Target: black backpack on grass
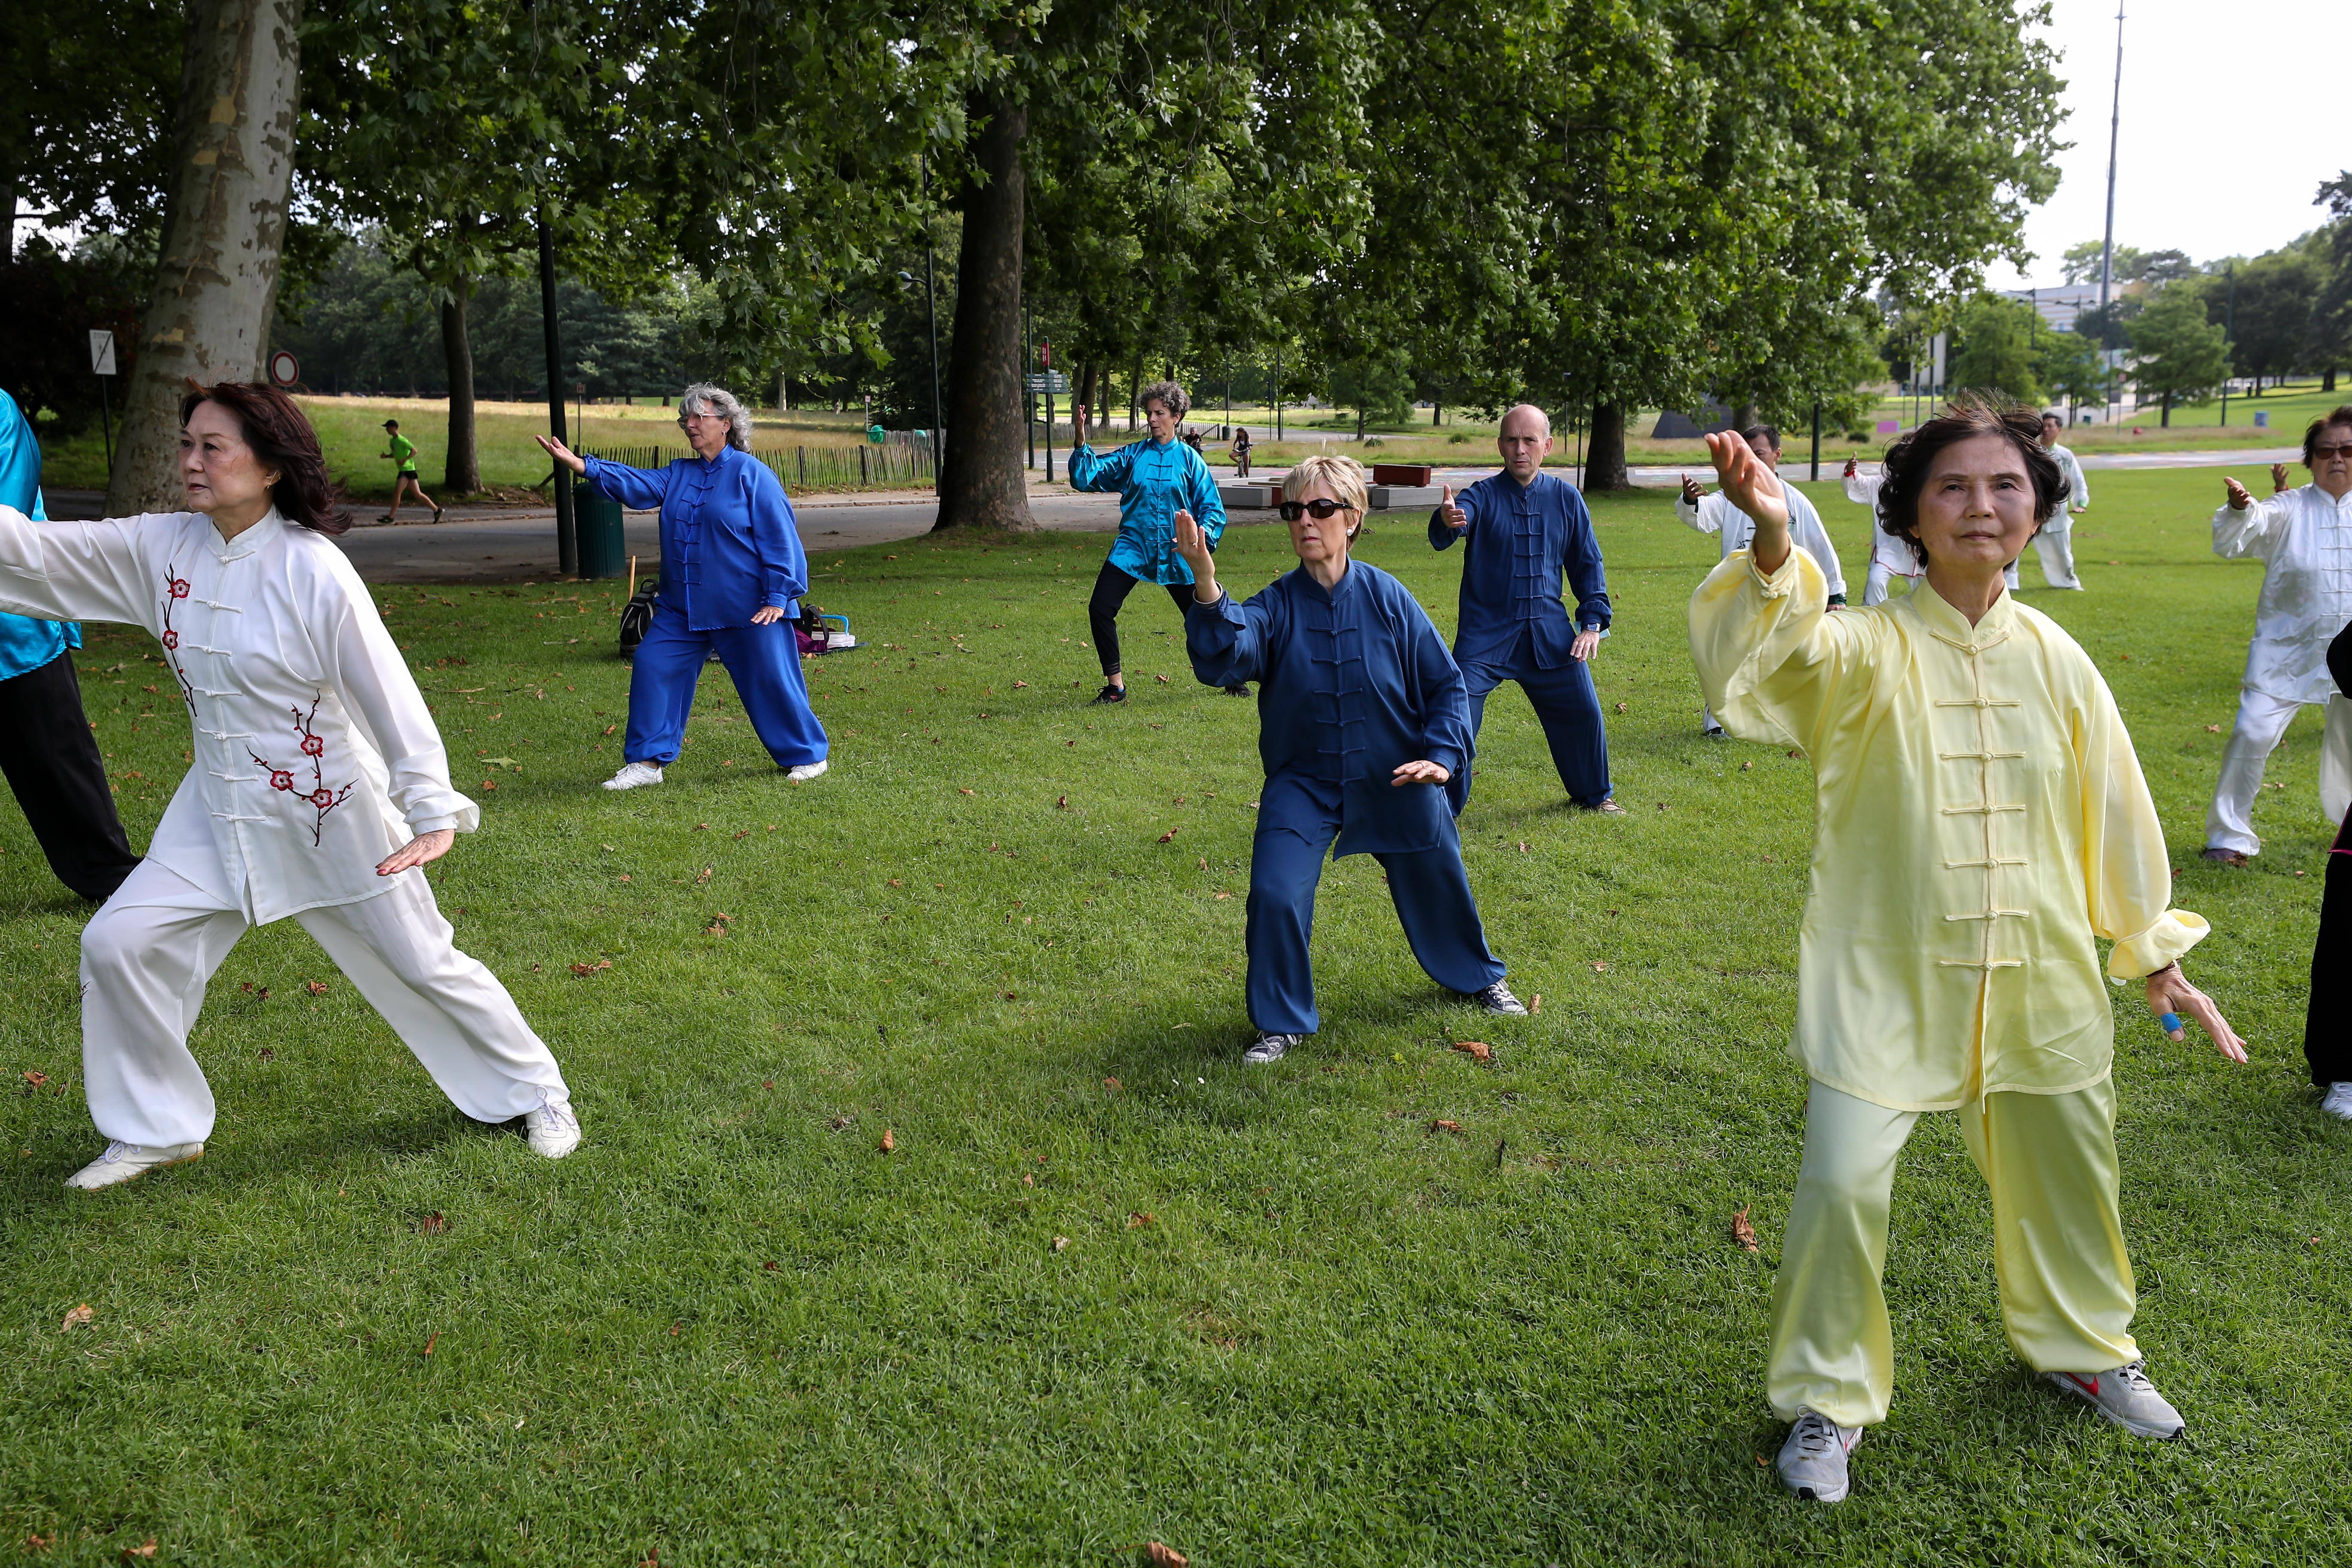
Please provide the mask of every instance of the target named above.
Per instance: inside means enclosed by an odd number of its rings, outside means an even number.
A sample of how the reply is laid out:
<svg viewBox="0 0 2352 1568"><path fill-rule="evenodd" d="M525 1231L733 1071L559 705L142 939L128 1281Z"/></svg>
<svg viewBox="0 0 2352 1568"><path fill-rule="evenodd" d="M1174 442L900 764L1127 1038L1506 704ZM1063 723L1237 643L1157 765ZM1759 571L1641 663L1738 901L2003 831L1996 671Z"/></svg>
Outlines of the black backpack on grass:
<svg viewBox="0 0 2352 1568"><path fill-rule="evenodd" d="M618 643L619 651L625 657L632 656L651 626L659 583L657 579L643 584L625 603L620 614Z"/></svg>

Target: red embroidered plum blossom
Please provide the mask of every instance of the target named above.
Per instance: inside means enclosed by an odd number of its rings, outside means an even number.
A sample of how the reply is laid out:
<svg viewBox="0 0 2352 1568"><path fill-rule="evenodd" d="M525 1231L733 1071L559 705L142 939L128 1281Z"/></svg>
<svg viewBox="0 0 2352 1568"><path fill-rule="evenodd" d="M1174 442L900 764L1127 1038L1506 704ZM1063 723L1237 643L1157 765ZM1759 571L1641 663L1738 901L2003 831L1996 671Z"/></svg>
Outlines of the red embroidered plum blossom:
<svg viewBox="0 0 2352 1568"><path fill-rule="evenodd" d="M357 784L346 784L340 791L325 784L323 775L324 740L312 728L319 701L315 699L308 714L299 708L290 709L300 752L312 762L313 787L308 792L299 791L291 770L278 768L255 752L248 752L257 765L268 771L272 790L294 794L315 810L316 816L313 830L314 848L321 840L325 816L349 795Z"/></svg>

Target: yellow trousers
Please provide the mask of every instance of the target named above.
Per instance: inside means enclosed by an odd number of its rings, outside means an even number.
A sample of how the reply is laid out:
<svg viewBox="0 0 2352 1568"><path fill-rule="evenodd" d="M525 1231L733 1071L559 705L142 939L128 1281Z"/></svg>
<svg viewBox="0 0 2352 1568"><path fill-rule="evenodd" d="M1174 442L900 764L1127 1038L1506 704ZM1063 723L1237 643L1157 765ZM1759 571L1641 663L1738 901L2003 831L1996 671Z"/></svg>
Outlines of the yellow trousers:
<svg viewBox="0 0 2352 1568"><path fill-rule="evenodd" d="M2055 1096L1999 1091L1958 1109L1965 1142L1993 1198L1996 1270L2007 1338L2020 1359L2035 1371L2105 1372L2139 1357L2127 1328L2135 1310L2135 1283L2121 1233L2113 1083ZM1893 1392L1893 1346L1882 1284L1895 1167L1919 1114L1886 1109L1814 1082L1810 1089L1803 1157L1774 1288L1767 1394L1777 1415L1790 1421L1804 1406L1849 1427L1884 1421Z"/></svg>

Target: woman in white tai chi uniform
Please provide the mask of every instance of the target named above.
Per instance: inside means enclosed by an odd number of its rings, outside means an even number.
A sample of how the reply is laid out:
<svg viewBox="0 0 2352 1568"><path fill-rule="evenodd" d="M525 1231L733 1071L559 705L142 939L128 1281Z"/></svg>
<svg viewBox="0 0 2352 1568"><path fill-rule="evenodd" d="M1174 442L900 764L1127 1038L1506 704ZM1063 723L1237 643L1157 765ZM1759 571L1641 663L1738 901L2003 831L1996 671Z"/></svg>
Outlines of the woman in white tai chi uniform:
<svg viewBox="0 0 2352 1568"><path fill-rule="evenodd" d="M1867 507L1871 513L1871 550L1862 605L1868 608L1886 602L1892 580L1899 576L1915 587L1923 569L1906 541L1877 527L1877 498L1885 479L1883 474L1862 475L1857 461L1849 458L1843 473L1843 489L1847 500Z"/></svg>
<svg viewBox="0 0 2352 1568"><path fill-rule="evenodd" d="M556 1060L485 966L458 952L420 870L478 823L478 807L452 788L438 730L357 573L326 534L343 531L315 434L292 400L265 384L222 384L184 399L181 468L191 511L86 522L36 522L0 506L0 606L37 616L137 623L156 636L193 721L193 759L143 860L90 921L82 937L85 1088L94 1123L110 1144L67 1184L92 1190L202 1155L215 1101L186 1042L210 977L247 927L294 916L384 1017L461 1111L484 1122L523 1118L530 1148L551 1159L572 1152L581 1136Z"/></svg>

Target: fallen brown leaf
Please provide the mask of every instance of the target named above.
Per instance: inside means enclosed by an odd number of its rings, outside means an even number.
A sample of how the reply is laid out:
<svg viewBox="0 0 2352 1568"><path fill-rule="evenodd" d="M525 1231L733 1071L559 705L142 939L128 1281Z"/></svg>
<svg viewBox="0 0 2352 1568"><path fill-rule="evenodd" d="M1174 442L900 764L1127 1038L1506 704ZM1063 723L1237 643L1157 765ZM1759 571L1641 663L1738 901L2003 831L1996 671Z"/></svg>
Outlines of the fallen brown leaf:
<svg viewBox="0 0 2352 1568"><path fill-rule="evenodd" d="M1171 842L1177 837L1178 829L1172 827L1158 838L1158 842L1163 844Z"/></svg>
<svg viewBox="0 0 2352 1568"><path fill-rule="evenodd" d="M430 1358L435 1352L435 1348L437 1343L438 1332L435 1331L429 1334L427 1342L422 1352L423 1356Z"/></svg>
<svg viewBox="0 0 2352 1568"><path fill-rule="evenodd" d="M1188 1568L1189 1558L1156 1540L1145 1543L1139 1555L1139 1561L1150 1568Z"/></svg>
<svg viewBox="0 0 2352 1568"><path fill-rule="evenodd" d="M1199 870L1205 871L1209 868L1208 864L1204 857L1199 858L1197 868Z"/></svg>
<svg viewBox="0 0 2352 1568"><path fill-rule="evenodd" d="M1733 1215L1731 1229L1734 1240L1744 1249L1755 1253L1759 1247L1758 1236L1748 1217L1750 1206L1744 1205Z"/></svg>
<svg viewBox="0 0 2352 1568"><path fill-rule="evenodd" d="M1230 900L1232 896L1228 891L1219 891L1213 895L1214 900Z"/></svg>
<svg viewBox="0 0 2352 1568"><path fill-rule="evenodd" d="M1034 1187L1034 1175L1029 1173L1024 1173L1021 1184L1025 1187Z"/></svg>
<svg viewBox="0 0 2352 1568"><path fill-rule="evenodd" d="M36 1088L46 1085L49 1080L47 1075L37 1069L28 1069L22 1074L25 1081Z"/></svg>
<svg viewBox="0 0 2352 1568"><path fill-rule="evenodd" d="M1024 689L1028 687L1028 682L1017 680L1013 683L1014 689Z"/></svg>
<svg viewBox="0 0 2352 1568"><path fill-rule="evenodd" d="M609 725L601 732L605 736L610 736L614 733L618 727L615 723L614 725Z"/></svg>
<svg viewBox="0 0 2352 1568"><path fill-rule="evenodd" d="M1801 750L1791 749L1785 753L1790 758L1799 758L1801 754Z"/></svg>
<svg viewBox="0 0 2352 1568"><path fill-rule="evenodd" d="M128 1561L134 1559L152 1559L156 1555L158 1549L156 1539L151 1536L140 1546L124 1548L121 1554L123 1560Z"/></svg>
<svg viewBox="0 0 2352 1568"><path fill-rule="evenodd" d="M274 1061L276 1054L273 1047L264 1047L257 1051L257 1056L258 1060L265 1063Z"/></svg>
<svg viewBox="0 0 2352 1568"><path fill-rule="evenodd" d="M762 1267L763 1271L775 1272L780 1270L780 1265L778 1261L771 1260L763 1263Z"/></svg>
<svg viewBox="0 0 2352 1568"><path fill-rule="evenodd" d="M897 1147L894 1130L886 1127L878 1142L878 1151L886 1154L894 1153Z"/></svg>
<svg viewBox="0 0 2352 1568"><path fill-rule="evenodd" d="M1458 1121L1444 1119L1436 1119L1429 1122L1428 1131L1433 1133L1443 1132L1457 1135L1463 1135L1463 1129Z"/></svg>
<svg viewBox="0 0 2352 1568"><path fill-rule="evenodd" d="M1163 674L1155 676L1155 680L1160 683L1169 683L1170 678Z"/></svg>
<svg viewBox="0 0 2352 1568"><path fill-rule="evenodd" d="M1627 711L1627 703L1621 701L1615 704L1615 710L1620 713L1623 713Z"/></svg>
<svg viewBox="0 0 2352 1568"><path fill-rule="evenodd" d="M695 881L697 885L707 884L711 879L714 873L714 868L705 867L696 878Z"/></svg>
<svg viewBox="0 0 2352 1568"><path fill-rule="evenodd" d="M1483 1063L1491 1061L1493 1057L1492 1047L1486 1043L1475 1041L1460 1041L1452 1046L1452 1050L1468 1055L1477 1061Z"/></svg>
<svg viewBox="0 0 2352 1568"><path fill-rule="evenodd" d="M1752 760L1741 762L1741 771L1751 771L1754 765Z"/></svg>
<svg viewBox="0 0 2352 1568"><path fill-rule="evenodd" d="M682 1322L674 1321L668 1331L669 1337L679 1337L683 1331L683 1326Z"/></svg>
<svg viewBox="0 0 2352 1568"><path fill-rule="evenodd" d="M72 1308L65 1314L61 1323L60 1331L68 1331L89 1325L94 1316L94 1310L90 1305L84 1303Z"/></svg>
<svg viewBox="0 0 2352 1568"><path fill-rule="evenodd" d="M1056 1236L1052 1239L1051 1250L1057 1253L1066 1249L1070 1244L1069 1238L1063 1236Z"/></svg>
<svg viewBox="0 0 2352 1568"><path fill-rule="evenodd" d="M1139 1228L1156 1224L1156 1215L1150 1213L1130 1212L1127 1223L1127 1228Z"/></svg>
<svg viewBox="0 0 2352 1568"><path fill-rule="evenodd" d="M313 981L304 983L309 994L319 995L327 994L331 988L327 983Z"/></svg>
<svg viewBox="0 0 2352 1568"><path fill-rule="evenodd" d="M968 796L973 795L974 792L971 788L959 787L958 794Z"/></svg>
<svg viewBox="0 0 2352 1568"><path fill-rule="evenodd" d="M1057 797L1056 804L1057 809L1066 810L1068 806L1068 798L1066 794Z"/></svg>
<svg viewBox="0 0 2352 1568"><path fill-rule="evenodd" d="M418 1225L419 1233L429 1236L446 1234L448 1223L441 1213L435 1211L425 1215Z"/></svg>
<svg viewBox="0 0 2352 1568"><path fill-rule="evenodd" d="M2219 724L2208 724L2205 728L2207 732L2211 733L2221 733L2221 727Z"/></svg>
<svg viewBox="0 0 2352 1568"><path fill-rule="evenodd" d="M1542 997L1539 992L1531 996L1528 1005L1530 1016L1536 1016L1540 1014Z"/></svg>
<svg viewBox="0 0 2352 1568"><path fill-rule="evenodd" d="M1610 967L1606 960L1596 960L1591 962L1591 967L1597 973L1606 973Z"/></svg>
<svg viewBox="0 0 2352 1568"><path fill-rule="evenodd" d="M612 960L606 959L594 963L574 963L569 966L574 976L583 977L601 971L610 970L613 966Z"/></svg>
<svg viewBox="0 0 2352 1568"><path fill-rule="evenodd" d="M24 1549L28 1552L42 1552L47 1550L52 1543L54 1538L41 1536L37 1533L29 1533L24 1541Z"/></svg>
<svg viewBox="0 0 2352 1568"><path fill-rule="evenodd" d="M1122 1089L1123 1086L1119 1079L1116 1077L1107 1077L1104 1081L1105 1088L1114 1093L1118 1092Z"/></svg>

